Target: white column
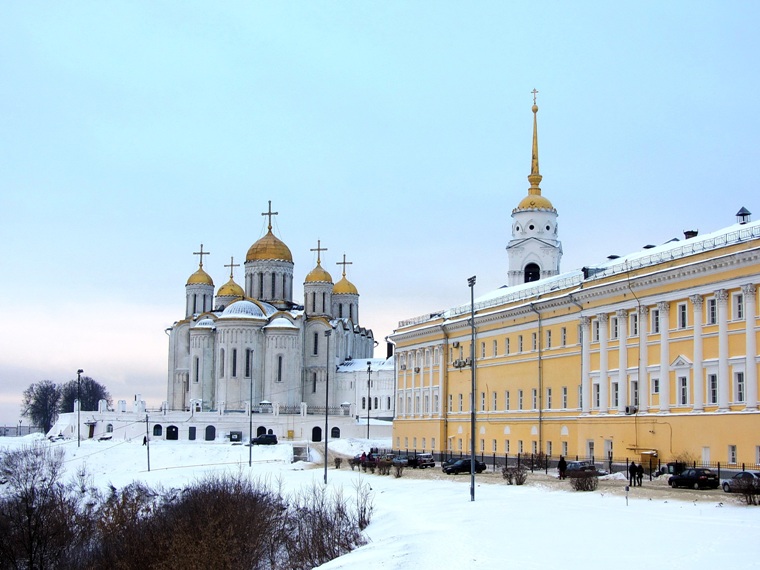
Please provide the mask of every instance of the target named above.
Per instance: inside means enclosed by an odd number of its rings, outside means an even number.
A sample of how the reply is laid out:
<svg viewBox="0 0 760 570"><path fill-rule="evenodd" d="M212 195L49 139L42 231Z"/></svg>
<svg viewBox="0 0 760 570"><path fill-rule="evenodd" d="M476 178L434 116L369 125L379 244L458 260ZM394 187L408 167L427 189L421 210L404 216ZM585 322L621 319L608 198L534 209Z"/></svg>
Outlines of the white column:
<svg viewBox="0 0 760 570"><path fill-rule="evenodd" d="M434 405L433 396L433 378L434 374L433 372L435 364L435 347L430 348L431 357L428 378L429 383L428 388L428 401L430 407L427 414L431 417L433 416Z"/></svg>
<svg viewBox="0 0 760 570"><path fill-rule="evenodd" d="M716 291L719 330L718 337L718 406L719 410L728 410L729 404L729 386L730 388L728 356L729 350L727 323L728 319L728 293L724 289Z"/></svg>
<svg viewBox="0 0 760 570"><path fill-rule="evenodd" d="M670 387L669 364L669 310L670 306L668 302L658 302L660 337L660 399L659 412L669 412L670 406Z"/></svg>
<svg viewBox="0 0 760 570"><path fill-rule="evenodd" d="M618 394L619 400L618 411L624 413L625 409L628 404L628 380L627 369L628 365L627 354L627 323L628 313L624 310L618 310L616 314L618 321L619 355L618 374Z"/></svg>
<svg viewBox="0 0 760 570"><path fill-rule="evenodd" d="M599 326L599 380L600 400L599 413L607 413L609 408L609 388L608 365L608 339L609 335L608 322L608 315L603 313L597 315Z"/></svg>
<svg viewBox="0 0 760 570"><path fill-rule="evenodd" d="M641 412L647 412L649 409L649 398L648 353L647 337L648 331L648 307L640 306L639 309L638 326L639 332L639 359L638 378L639 400L639 408Z"/></svg>
<svg viewBox="0 0 760 570"><path fill-rule="evenodd" d="M445 394L444 387L445 371L448 365L448 355L445 351L445 345L441 345L439 364L439 374L438 372L439 380L438 386L439 400L438 418L443 417L444 413L444 408L446 409L446 413L448 413L448 402L443 398L448 395Z"/></svg>
<svg viewBox="0 0 760 570"><path fill-rule="evenodd" d="M407 372L409 368L409 352L403 353L405 365L405 370L400 371L402 375L402 383L403 387L401 392L402 396L402 402L401 409L397 411L406 418L407 414Z"/></svg>
<svg viewBox="0 0 760 570"><path fill-rule="evenodd" d="M591 385L589 373L590 365L590 321L589 317L581 317L582 355L581 382L582 406L581 410L583 414L588 414L590 410L591 396Z"/></svg>
<svg viewBox="0 0 760 570"><path fill-rule="evenodd" d="M700 295L693 295L689 298L692 303L693 309L693 376L692 380L693 384L692 393L694 411L702 411L704 407L705 382L703 364L703 346L702 329L703 315L702 311L703 307L703 297Z"/></svg>
<svg viewBox="0 0 760 570"><path fill-rule="evenodd" d="M744 297L745 311L746 358L745 373L746 397L746 409L757 409L758 403L757 368L756 359L757 352L756 349L755 323L756 315L756 288L754 284L747 284L742 287Z"/></svg>

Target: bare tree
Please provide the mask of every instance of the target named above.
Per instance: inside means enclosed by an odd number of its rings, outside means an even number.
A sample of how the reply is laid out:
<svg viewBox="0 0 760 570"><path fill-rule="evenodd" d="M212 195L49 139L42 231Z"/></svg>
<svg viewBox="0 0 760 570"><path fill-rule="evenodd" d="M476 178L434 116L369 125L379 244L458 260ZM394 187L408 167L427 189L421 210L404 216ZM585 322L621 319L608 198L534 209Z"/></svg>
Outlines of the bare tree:
<svg viewBox="0 0 760 570"><path fill-rule="evenodd" d="M56 420L58 416L59 404L61 397L61 388L49 380L43 380L39 382L31 384L23 393L22 410L21 415L30 419L33 424L43 429L46 434L49 431Z"/></svg>
<svg viewBox="0 0 760 570"><path fill-rule="evenodd" d="M79 382L72 380L66 383L61 386L61 395L59 405L59 413L65 413L74 411L74 401L79 399L81 403L81 409L91 411L97 410L99 401L106 400L110 406L112 402L112 398L106 387L90 377L86 376L82 376Z"/></svg>

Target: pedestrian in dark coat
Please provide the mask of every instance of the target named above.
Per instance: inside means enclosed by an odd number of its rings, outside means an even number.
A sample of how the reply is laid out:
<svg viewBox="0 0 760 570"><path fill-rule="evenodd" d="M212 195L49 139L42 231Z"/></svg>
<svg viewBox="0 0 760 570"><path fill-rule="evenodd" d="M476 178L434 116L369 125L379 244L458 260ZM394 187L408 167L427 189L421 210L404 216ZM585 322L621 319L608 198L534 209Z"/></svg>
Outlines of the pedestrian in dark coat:
<svg viewBox="0 0 760 570"><path fill-rule="evenodd" d="M637 468L635 462L631 461L628 471L629 473L629 482L630 486L636 486L637 476Z"/></svg>
<svg viewBox="0 0 760 570"><path fill-rule="evenodd" d="M560 456L559 462L558 463L559 479L565 479L566 475L567 463L563 456Z"/></svg>
<svg viewBox="0 0 760 570"><path fill-rule="evenodd" d="M637 468L637 476L638 486L642 486L644 471L643 464L639 464Z"/></svg>

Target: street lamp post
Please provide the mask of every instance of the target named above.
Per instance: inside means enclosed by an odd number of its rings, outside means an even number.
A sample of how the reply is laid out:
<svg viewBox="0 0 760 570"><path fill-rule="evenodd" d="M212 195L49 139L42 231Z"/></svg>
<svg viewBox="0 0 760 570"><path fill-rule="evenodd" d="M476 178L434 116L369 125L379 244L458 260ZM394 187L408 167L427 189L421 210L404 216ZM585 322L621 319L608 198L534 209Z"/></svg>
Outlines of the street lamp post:
<svg viewBox="0 0 760 570"><path fill-rule="evenodd" d="M83 370L78 368L77 373L77 431L78 447L81 447L81 439L80 434L81 424L80 420L81 400L81 375L83 372Z"/></svg>
<svg viewBox="0 0 760 570"><path fill-rule="evenodd" d="M371 361L367 361L368 385L367 410L367 439L370 440L370 421L371 399L371 376L372 372L371 367Z"/></svg>
<svg viewBox="0 0 760 570"><path fill-rule="evenodd" d="M328 329L323 332L326 338L326 374L325 381L326 379L325 388L325 426L324 435L325 441L324 464L324 483L327 484L328 447L328 420L329 398L329 370L330 366L329 347L329 339L332 331Z"/></svg>
<svg viewBox="0 0 760 570"><path fill-rule="evenodd" d="M470 445L471 457L471 484L470 491L471 501L475 500L475 452L476 436L475 432L476 426L475 401L475 391L476 387L475 374L475 324L474 301L474 286L476 282L476 276L473 276L468 279L468 284L471 290L471 356L471 424L470 428L471 434L471 441Z"/></svg>

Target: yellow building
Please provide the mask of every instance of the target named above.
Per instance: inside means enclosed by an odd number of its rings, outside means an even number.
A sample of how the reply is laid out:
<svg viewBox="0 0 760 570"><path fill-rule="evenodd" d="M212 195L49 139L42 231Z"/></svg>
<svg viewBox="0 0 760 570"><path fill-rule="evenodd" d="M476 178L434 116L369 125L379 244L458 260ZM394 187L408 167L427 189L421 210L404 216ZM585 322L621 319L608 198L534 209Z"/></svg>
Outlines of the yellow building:
<svg viewBox="0 0 760 570"><path fill-rule="evenodd" d="M401 322L391 338L396 345L397 398L392 444L399 448L470 452L471 363L475 365L476 453L516 454L542 452L552 456L670 460L685 455L697 461L756 467L760 462L760 412L758 408L758 325L756 285L760 282L760 223L749 221L749 213L742 207L736 224L704 236L688 231L684 238L569 273L558 272L561 247L556 231L556 209L541 193L534 103L533 161L528 194L513 212L513 237L509 246L509 285L458 307ZM474 306L474 346L470 316Z"/></svg>

